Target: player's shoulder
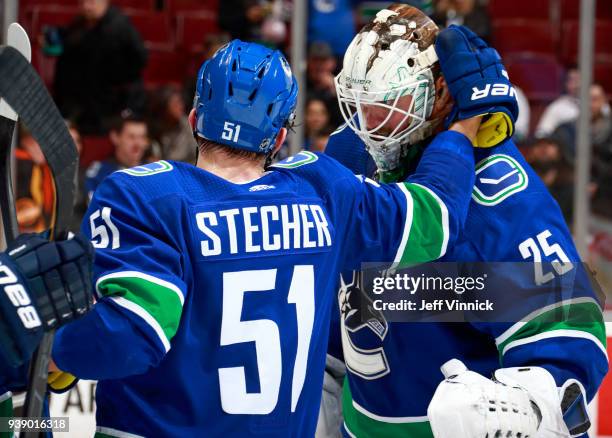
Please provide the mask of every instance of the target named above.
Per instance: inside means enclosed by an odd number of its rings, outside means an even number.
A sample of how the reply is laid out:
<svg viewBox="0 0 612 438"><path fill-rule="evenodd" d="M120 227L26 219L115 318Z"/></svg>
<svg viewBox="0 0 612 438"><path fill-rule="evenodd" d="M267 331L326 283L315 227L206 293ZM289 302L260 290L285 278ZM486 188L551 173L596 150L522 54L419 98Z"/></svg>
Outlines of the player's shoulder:
<svg viewBox="0 0 612 438"><path fill-rule="evenodd" d="M538 176L530 166L512 141L508 141L500 146L483 151L476 151L475 181L472 193L472 200L468 214L465 231L473 243L480 242L479 246L490 248L486 251L480 250L489 256L503 252L509 247L516 248L515 243L536 234L545 229L557 230L557 239L570 239L562 213L557 203ZM496 236L495 242L491 241L490 236Z"/></svg>
<svg viewBox="0 0 612 438"><path fill-rule="evenodd" d="M524 210L527 205L532 206L538 203L542 204L554 203L554 200L540 179L527 162L512 140L508 140L498 147L476 151L475 180L472 195L472 201L476 205L486 208L486 211L496 212L500 210Z"/></svg>
<svg viewBox="0 0 612 438"><path fill-rule="evenodd" d="M332 180L347 173L348 169L343 166L336 160L324 154L318 152L302 151L270 166L276 171L287 172L307 178L315 177L324 180Z"/></svg>
<svg viewBox="0 0 612 438"><path fill-rule="evenodd" d="M163 160L158 161L116 171L105 179L99 190L110 191L123 190L129 192L134 197L149 200L171 194L176 193L180 186L179 182L181 173L180 168L183 163L179 163Z"/></svg>
<svg viewBox="0 0 612 438"><path fill-rule="evenodd" d="M299 186L309 185L321 196L333 191L341 190L348 182L354 184L356 179L353 173L337 161L325 154L306 151L302 151L271 166L272 169L278 172L287 174L288 177L295 179Z"/></svg>

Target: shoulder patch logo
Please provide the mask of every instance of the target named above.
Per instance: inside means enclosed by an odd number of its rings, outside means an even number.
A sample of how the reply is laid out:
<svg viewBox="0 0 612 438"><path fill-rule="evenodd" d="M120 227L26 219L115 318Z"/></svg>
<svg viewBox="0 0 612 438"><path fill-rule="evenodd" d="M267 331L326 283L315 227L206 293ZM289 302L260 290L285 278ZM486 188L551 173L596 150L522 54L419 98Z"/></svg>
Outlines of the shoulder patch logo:
<svg viewBox="0 0 612 438"><path fill-rule="evenodd" d="M164 160L159 161L127 169L122 170L119 172L123 172L133 176L149 176L155 174L166 172L173 170L173 166L168 162Z"/></svg>
<svg viewBox="0 0 612 438"><path fill-rule="evenodd" d="M521 165L511 156L503 154L498 154L487 157L476 164L476 179L472 194L472 199L476 202L482 205L489 206L497 205L507 198L525 189L528 185L528 175Z"/></svg>
<svg viewBox="0 0 612 438"><path fill-rule="evenodd" d="M287 158L277 163L272 165L272 167L289 168L296 168L308 164L312 163L318 160L318 156L311 152L307 151L302 151L295 155Z"/></svg>

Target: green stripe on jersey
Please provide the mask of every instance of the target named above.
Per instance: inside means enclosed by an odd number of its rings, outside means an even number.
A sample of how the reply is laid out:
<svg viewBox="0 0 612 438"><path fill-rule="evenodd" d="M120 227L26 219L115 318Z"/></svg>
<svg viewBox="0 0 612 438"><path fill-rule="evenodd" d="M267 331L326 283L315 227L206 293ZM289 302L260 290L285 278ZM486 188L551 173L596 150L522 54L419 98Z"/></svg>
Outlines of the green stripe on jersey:
<svg viewBox="0 0 612 438"><path fill-rule="evenodd" d="M153 281L138 277L132 276L122 276L112 275L107 278L101 278L96 285L98 291L100 295L108 297L121 297L137 305L150 315L159 325L167 340L170 341L177 332L182 312L182 305L181 300L177 291Z"/></svg>
<svg viewBox="0 0 612 438"><path fill-rule="evenodd" d="M345 378L343 387L342 406L345 427L351 435L357 438L403 437L418 438L433 438L433 433L430 425L428 421L393 422L388 422L377 420L366 415L355 408L349 386L348 379Z"/></svg>
<svg viewBox="0 0 612 438"><path fill-rule="evenodd" d="M558 336L562 337L570 333L576 337L582 337L593 340L605 353L606 347L606 332L601 309L597 303L590 299L577 299L572 302L565 304L561 303L542 313L526 321L519 323L521 327L509 336L498 339L497 347L501 358L507 349L511 349L515 345L521 345L521 339L526 343L535 342L543 337L555 336L554 331L559 331Z"/></svg>
<svg viewBox="0 0 612 438"><path fill-rule="evenodd" d="M410 183L399 183L408 200L406 223L404 234L395 261L401 265L431 261L440 258L446 251L446 246L449 238L448 211L441 199L430 190L421 185Z"/></svg>
<svg viewBox="0 0 612 438"><path fill-rule="evenodd" d="M0 394L0 417L9 418L13 417L13 411L12 398L10 392L6 392L8 393ZM0 438L11 438L15 435L12 431L10 432L0 432Z"/></svg>

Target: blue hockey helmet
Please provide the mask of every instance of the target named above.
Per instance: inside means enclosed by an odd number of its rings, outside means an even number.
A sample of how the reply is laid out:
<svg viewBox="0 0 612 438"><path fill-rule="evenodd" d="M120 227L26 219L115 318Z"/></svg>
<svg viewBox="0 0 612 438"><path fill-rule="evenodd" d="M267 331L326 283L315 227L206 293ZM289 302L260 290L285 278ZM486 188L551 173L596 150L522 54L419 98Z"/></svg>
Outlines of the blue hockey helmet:
<svg viewBox="0 0 612 438"><path fill-rule="evenodd" d="M205 139L239 149L260 153L267 153L273 148L278 132L294 114L298 90L297 82L286 59L279 51L266 48L258 44L234 40L214 53L212 58L203 64L198 74L194 102L196 113L196 134Z"/></svg>

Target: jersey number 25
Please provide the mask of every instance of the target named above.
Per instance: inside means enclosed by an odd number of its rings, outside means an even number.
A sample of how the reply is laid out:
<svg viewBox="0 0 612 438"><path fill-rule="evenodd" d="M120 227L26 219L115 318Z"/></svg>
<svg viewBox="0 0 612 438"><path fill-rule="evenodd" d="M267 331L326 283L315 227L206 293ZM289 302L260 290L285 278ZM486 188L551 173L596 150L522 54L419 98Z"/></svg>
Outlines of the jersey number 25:
<svg viewBox="0 0 612 438"><path fill-rule="evenodd" d="M544 272L542 264L542 257L541 252L543 252L545 257L557 256L549 261L556 273L560 276L568 272L574 267L570 261L565 252L558 243L549 244L548 239L553 235L547 228L536 236L538 244L532 237L520 243L519 250L523 259L527 259L533 256L535 273L535 281L536 285L541 285L550 281L554 278L554 272Z"/></svg>

